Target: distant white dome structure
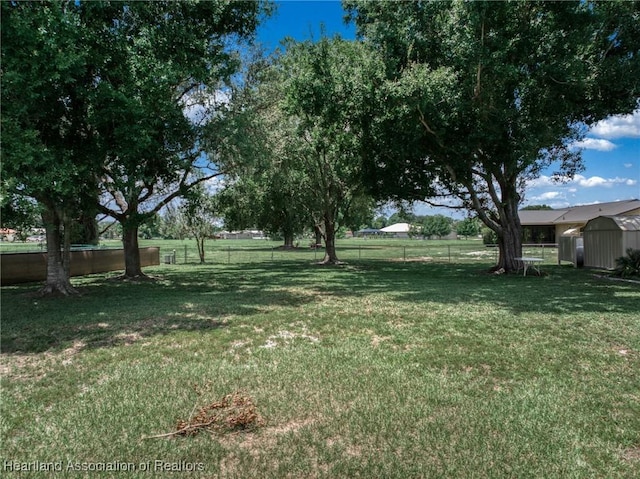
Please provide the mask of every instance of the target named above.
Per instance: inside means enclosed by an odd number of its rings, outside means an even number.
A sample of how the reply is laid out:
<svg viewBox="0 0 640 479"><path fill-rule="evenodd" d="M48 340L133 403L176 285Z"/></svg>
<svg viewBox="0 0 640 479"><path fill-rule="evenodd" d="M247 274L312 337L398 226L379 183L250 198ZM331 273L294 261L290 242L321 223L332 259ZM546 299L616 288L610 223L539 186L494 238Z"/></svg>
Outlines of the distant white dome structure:
<svg viewBox="0 0 640 479"><path fill-rule="evenodd" d="M396 223L383 228L379 231L389 234L393 234L397 237L408 237L411 226L409 223Z"/></svg>

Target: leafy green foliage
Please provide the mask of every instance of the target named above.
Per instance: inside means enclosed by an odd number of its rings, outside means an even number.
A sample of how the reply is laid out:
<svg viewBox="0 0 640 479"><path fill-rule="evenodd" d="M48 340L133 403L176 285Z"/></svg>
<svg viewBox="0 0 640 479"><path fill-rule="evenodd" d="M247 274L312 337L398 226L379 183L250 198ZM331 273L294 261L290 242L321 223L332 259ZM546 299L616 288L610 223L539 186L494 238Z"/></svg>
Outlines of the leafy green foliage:
<svg viewBox="0 0 640 479"><path fill-rule="evenodd" d="M427 216L423 219L421 227L422 231L422 235L430 238L434 236L440 237L447 236L452 230L452 223L451 219L446 217L443 215L434 215L432 216Z"/></svg>
<svg viewBox="0 0 640 479"><path fill-rule="evenodd" d="M232 104L231 79L240 69L240 50L251 40L262 14L271 10L265 2L202 2L194 1L106 2L2 2L2 94L4 151L3 178L13 178L16 191L47 204L47 214L53 224L68 222L81 210L90 205L122 223L127 276L141 275L137 248L137 229L164 206L200 181L216 175L238 157L241 115Z"/></svg>
<svg viewBox="0 0 640 479"><path fill-rule="evenodd" d="M90 105L94 84L86 80L90 77L90 50L84 42L81 13L78 3L64 2L37 3L33 2L1 2L2 38L1 44L2 60L1 90L3 146L2 179L4 192L11 196L18 196L37 201L47 235L47 281L42 293L70 294L74 292L69 281L69 254L73 225L83 217L95 211L90 207L97 195L95 181L96 165L96 137L94 129L89 120L91 110Z"/></svg>
<svg viewBox="0 0 640 479"><path fill-rule="evenodd" d="M495 232L489 228L485 227L481 227L481 232L484 245L485 244L494 245L498 244L498 238Z"/></svg>
<svg viewBox="0 0 640 479"><path fill-rule="evenodd" d="M264 164L257 163L255 169L231 187L236 189L236 201L241 202L250 191L257 200L256 223L277 228L287 239L306 224L322 231L326 246L325 262L338 262L335 252L335 238L340 225L354 226L366 223L374 202L363 193L361 181L361 159L362 111L371 107L372 79L379 75L379 65L362 44L344 41L339 38L323 38L317 43L290 43L285 53L261 74L263 82L257 93L257 102L261 106L260 121L267 132Z"/></svg>
<svg viewBox="0 0 640 479"><path fill-rule="evenodd" d="M192 188L187 194L184 201L179 208L180 213L182 217L182 222L186 235L195 239L197 244L200 262L205 263L205 240L214 236L218 219L215 198L209 194L201 184Z"/></svg>
<svg viewBox="0 0 640 479"><path fill-rule="evenodd" d="M544 204L540 205L530 205L523 208L522 209L522 210L526 211L530 211L549 210L554 210L551 206Z"/></svg>
<svg viewBox="0 0 640 479"><path fill-rule="evenodd" d="M456 231L459 236L470 237L476 237L480 232L481 228L481 224L477 218L466 218L463 220L458 222L455 227Z"/></svg>
<svg viewBox="0 0 640 479"><path fill-rule="evenodd" d="M414 200L437 196L456 196L462 205L475 211L481 221L496 233L501 254L498 266L508 271L518 268L515 259L521 252L521 228L517 214L525 181L538 175L542 169L556 163L561 174L570 176L582 168L580 152L570 146L585 134L585 127L610 115L633 112L640 95L640 26L637 3L625 2L408 2L352 0L344 2L364 42L373 45L384 59L388 81L377 89L379 106L368 124L366 167L369 186L379 198Z"/></svg>
<svg viewBox="0 0 640 479"><path fill-rule="evenodd" d="M3 194L0 200L0 226L3 228L13 229L17 231L17 236L20 240L24 241L32 228L41 223L38 207L34 200L14 193Z"/></svg>
<svg viewBox="0 0 640 479"><path fill-rule="evenodd" d="M616 267L614 270L614 275L626 278L640 276L640 250L635 250L632 248L626 249L626 256L623 256L616 259Z"/></svg>

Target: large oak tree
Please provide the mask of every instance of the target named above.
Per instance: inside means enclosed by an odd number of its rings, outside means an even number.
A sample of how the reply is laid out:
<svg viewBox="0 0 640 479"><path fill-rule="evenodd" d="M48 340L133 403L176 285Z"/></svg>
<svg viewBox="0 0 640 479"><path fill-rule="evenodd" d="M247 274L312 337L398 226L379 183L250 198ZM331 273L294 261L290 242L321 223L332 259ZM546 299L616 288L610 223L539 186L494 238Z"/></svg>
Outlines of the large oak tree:
<svg viewBox="0 0 640 479"><path fill-rule="evenodd" d="M381 198L437 201L438 197L457 197L461 205L474 210L483 223L497 234L500 251L498 267L510 272L518 267L515 258L521 255L521 227L517 213L526 181L539 175L542 169L556 163L559 176L570 176L581 168L581 153L571 145L584 136L588 126L613 114L628 114L638 107L640 92L640 5L636 2L495 2L427 1L405 2L350 0L344 2L362 40L374 46L385 60L388 81L379 91L379 113L371 121L366 138L368 155L365 162L370 188Z"/></svg>
<svg viewBox="0 0 640 479"><path fill-rule="evenodd" d="M109 215L122 224L125 255L125 277L142 277L138 247L138 228L167 204L194 186L224 173L231 163L239 161L242 138L242 110L235 108L231 80L240 70L240 50L252 37L266 6L263 2L222 1L208 2L184 1L111 3L106 6L89 2L84 7L89 17L101 27L99 51L95 65L96 92L95 101L95 120L103 156L97 180L104 195L99 207L102 213Z"/></svg>
<svg viewBox="0 0 640 479"><path fill-rule="evenodd" d="M69 249L72 223L86 212L88 202L97 195L92 181L96 141L94 131L88 122L92 84L87 66L90 61L90 53L82 41L81 17L74 2L2 2L2 72L2 165L3 203L8 200L25 202L36 201L46 230L47 250L47 278L42 292L69 294L75 292L69 281Z"/></svg>

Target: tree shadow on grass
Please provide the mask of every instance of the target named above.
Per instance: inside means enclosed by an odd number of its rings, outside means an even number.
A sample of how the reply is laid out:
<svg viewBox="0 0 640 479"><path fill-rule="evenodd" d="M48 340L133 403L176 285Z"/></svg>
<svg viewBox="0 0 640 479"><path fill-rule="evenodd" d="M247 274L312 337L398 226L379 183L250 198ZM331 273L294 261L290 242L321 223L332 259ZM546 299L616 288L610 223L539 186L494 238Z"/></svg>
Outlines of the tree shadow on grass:
<svg viewBox="0 0 640 479"><path fill-rule="evenodd" d="M211 332L226 326L228 317L253 315L275 307L297 307L320 299L387 294L392 301L418 304L431 302L472 308L477 304L508 310L515 316L531 312L561 314L570 312L621 313L638 313L640 287L634 284L614 283L596 278L588 271L565 267L545 266L546 276L539 277L515 275L495 276L487 273L489 265L472 265L401 262L379 260L353 261L337 267L317 266L307 262L295 260L266 263L161 267L153 270L160 280L153 282L131 283L112 282L104 275L82 278L76 283L83 295L72 298L32 298L28 294L34 286L2 288L2 335L0 344L2 353L35 353L64 350L81 341L84 349L114 346L149 337L185 331Z"/></svg>
<svg viewBox="0 0 640 479"><path fill-rule="evenodd" d="M459 304L489 303L510 311L515 315L532 312L558 314L580 311L596 313L618 312L623 313L634 313L638 311L640 288L639 284L612 282L599 278L586 268L582 270L567 266L543 265L543 276L525 276L521 274L497 275L489 273L490 264L459 264L378 260L355 260L335 267L317 266L311 263L289 262L225 266L225 274L230 278L243 278L258 289L268 288L275 284L282 288L301 286L319 296L349 297L376 294L391 294L394 301L417 303L431 302L454 305Z"/></svg>
<svg viewBox="0 0 640 479"><path fill-rule="evenodd" d="M2 335L0 339L0 350L3 354L52 352L64 350L79 342L83 344L83 349L116 346L154 336L171 334L181 331L209 332L225 327L228 316L243 316L256 314L265 309L280 305L295 306L309 301L305 296L280 288L267 287L265 282L255 282L240 271L225 271L204 266L192 270L168 271L154 282L116 282L103 275L84 278L78 281L76 285L82 295L75 297L33 297L33 285L6 288L2 289Z"/></svg>
<svg viewBox="0 0 640 479"><path fill-rule="evenodd" d="M522 313L560 314L579 311L595 313L602 312L636 313L639 309L639 285L614 283L595 277L590 270L579 270L566 266L543 266L544 276L525 276L521 274L497 275L488 272L489 266L476 265L413 263L392 263L378 262L365 265L365 278L362 282L362 291L394 293L394 300L414 303L431 302L456 305L460 304L489 303L518 315ZM333 286L339 289L347 285L343 282Z"/></svg>

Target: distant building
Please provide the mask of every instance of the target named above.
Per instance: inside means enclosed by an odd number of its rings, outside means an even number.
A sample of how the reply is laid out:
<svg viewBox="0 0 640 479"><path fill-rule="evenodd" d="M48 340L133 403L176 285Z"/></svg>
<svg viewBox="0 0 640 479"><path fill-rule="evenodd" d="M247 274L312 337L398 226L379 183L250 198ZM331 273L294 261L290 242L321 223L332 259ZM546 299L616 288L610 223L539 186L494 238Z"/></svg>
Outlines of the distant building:
<svg viewBox="0 0 640 479"><path fill-rule="evenodd" d="M375 237L379 236L383 234L381 230L380 229L372 228L365 228L358 231L357 230L356 236L361 237L371 237L371 236Z"/></svg>
<svg viewBox="0 0 640 479"><path fill-rule="evenodd" d="M17 231L13 229L5 228L1 228L0 231L0 241L7 241L11 242L15 240L16 238Z"/></svg>
<svg viewBox="0 0 640 479"><path fill-rule="evenodd" d="M411 229L411 225L408 223L395 223L379 230L383 233L392 235L397 238L409 238L409 233Z"/></svg>
<svg viewBox="0 0 640 479"><path fill-rule="evenodd" d="M220 239L268 239L262 231L256 230L244 230L240 231L221 231L215 236Z"/></svg>

